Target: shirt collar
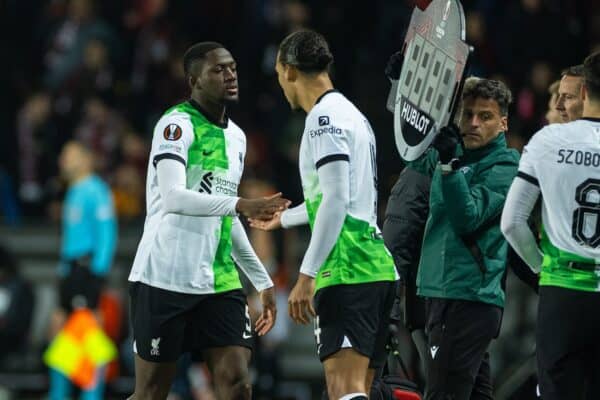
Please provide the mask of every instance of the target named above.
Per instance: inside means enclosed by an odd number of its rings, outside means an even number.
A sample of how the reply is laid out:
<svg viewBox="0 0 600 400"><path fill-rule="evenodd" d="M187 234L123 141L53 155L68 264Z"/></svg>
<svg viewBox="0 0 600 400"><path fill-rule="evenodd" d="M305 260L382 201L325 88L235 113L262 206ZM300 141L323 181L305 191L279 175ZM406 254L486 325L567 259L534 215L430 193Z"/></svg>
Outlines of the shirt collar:
<svg viewBox="0 0 600 400"><path fill-rule="evenodd" d="M222 123L217 120L204 110L198 102L193 99L189 99L188 102L207 119L211 123L224 129L227 128L229 119L227 115L224 116L224 122Z"/></svg>

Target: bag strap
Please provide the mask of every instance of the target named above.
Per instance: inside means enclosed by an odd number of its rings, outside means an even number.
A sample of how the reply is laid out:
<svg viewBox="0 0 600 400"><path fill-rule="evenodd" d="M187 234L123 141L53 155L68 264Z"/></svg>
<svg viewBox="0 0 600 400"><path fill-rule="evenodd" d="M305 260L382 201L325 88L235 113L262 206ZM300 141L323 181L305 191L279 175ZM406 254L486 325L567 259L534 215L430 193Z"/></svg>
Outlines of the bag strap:
<svg viewBox="0 0 600 400"><path fill-rule="evenodd" d="M460 237L466 247L472 255L481 273L484 274L487 270L485 265L484 256L482 252L477 243L477 238L480 234L484 232L493 226L500 223L501 214L498 214L497 216L489 220L477 229L469 234L461 235Z"/></svg>

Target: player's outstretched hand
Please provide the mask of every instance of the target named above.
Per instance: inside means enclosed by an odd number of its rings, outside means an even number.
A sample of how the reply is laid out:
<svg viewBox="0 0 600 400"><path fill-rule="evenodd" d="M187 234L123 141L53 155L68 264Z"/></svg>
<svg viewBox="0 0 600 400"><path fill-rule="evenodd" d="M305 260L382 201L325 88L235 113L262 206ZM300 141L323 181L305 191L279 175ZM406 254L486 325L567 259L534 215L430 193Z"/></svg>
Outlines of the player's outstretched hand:
<svg viewBox="0 0 600 400"><path fill-rule="evenodd" d="M250 227L266 231L274 230L282 227L281 222L281 216L282 212L276 212L271 220L260 220L252 218L248 218L248 220Z"/></svg>
<svg viewBox="0 0 600 400"><path fill-rule="evenodd" d="M315 279L307 275L299 273L298 280L291 292L288 301L288 311L290 316L294 322L304 324L310 324L310 317L315 317L316 313L313 307L313 297L315 285Z"/></svg>
<svg viewBox="0 0 600 400"><path fill-rule="evenodd" d="M446 164L454 158L456 154L456 147L462 141L459 129L456 125L452 124L442 128L432 143L432 147L438 151L439 159L442 164Z"/></svg>
<svg viewBox="0 0 600 400"><path fill-rule="evenodd" d="M249 218L260 220L272 220L276 212L281 212L288 208L291 203L292 202L282 197L282 193L278 193L274 195L255 199L248 199L240 198L236 206L236 211L241 214Z"/></svg>
<svg viewBox="0 0 600 400"><path fill-rule="evenodd" d="M260 316L257 320L255 326L255 331L259 336L263 336L271 330L274 325L276 320L277 312L275 297L275 291L274 287L264 289L259 295L262 305L262 312Z"/></svg>
<svg viewBox="0 0 600 400"><path fill-rule="evenodd" d="M400 76L402 65L404 61L404 57L401 51L393 53L388 61L384 72L387 77L392 80L398 80Z"/></svg>

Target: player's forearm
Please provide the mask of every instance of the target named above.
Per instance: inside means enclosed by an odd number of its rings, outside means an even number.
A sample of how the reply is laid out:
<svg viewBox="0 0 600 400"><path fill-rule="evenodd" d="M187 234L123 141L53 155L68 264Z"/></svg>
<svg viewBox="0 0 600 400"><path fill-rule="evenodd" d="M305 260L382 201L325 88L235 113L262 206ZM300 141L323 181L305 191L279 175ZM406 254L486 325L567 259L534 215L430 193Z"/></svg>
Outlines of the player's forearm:
<svg viewBox="0 0 600 400"><path fill-rule="evenodd" d="M295 226L308 224L309 220L307 211L305 203L303 203L293 208L284 211L281 215L281 224L283 228L289 228Z"/></svg>
<svg viewBox="0 0 600 400"><path fill-rule="evenodd" d="M208 195L179 187L177 188L172 188L165 197L163 207L166 212L176 214L191 216L217 216L236 215L236 205L239 199L238 197L224 196L218 196Z"/></svg>
<svg viewBox="0 0 600 400"><path fill-rule="evenodd" d="M540 271L543 259L543 255L537 245L535 237L528 224L528 219L540 193L539 187L531 184L520 178L515 179L509 191L502 215L501 222L501 229L506 239L516 252L536 274Z"/></svg>
<svg viewBox="0 0 600 400"><path fill-rule="evenodd" d="M254 251L249 241L245 231L237 216L233 221L232 228L232 256L234 260L238 265L242 271L248 278L257 291L260 292L274 285L268 273Z"/></svg>
<svg viewBox="0 0 600 400"><path fill-rule="evenodd" d="M349 205L349 166L347 161L337 161L325 165L318 169L319 179L323 192L323 197L318 209L312 231L310 242L301 266L300 272L311 277L315 277L331 252L340 235Z"/></svg>
<svg viewBox="0 0 600 400"><path fill-rule="evenodd" d="M191 190L186 188L186 175L185 166L177 161L169 159L163 159L156 165L159 190L162 198L163 208L166 213L171 213L190 216L213 216L236 215L236 205L239 199L238 197L209 195Z"/></svg>

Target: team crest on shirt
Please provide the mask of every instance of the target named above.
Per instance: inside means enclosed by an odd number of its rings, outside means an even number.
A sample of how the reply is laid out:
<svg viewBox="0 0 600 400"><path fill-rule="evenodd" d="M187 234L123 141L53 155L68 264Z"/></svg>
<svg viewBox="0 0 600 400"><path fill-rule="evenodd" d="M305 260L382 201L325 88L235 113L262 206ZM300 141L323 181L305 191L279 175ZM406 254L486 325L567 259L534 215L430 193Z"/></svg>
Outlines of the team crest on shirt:
<svg viewBox="0 0 600 400"><path fill-rule="evenodd" d="M179 140L181 138L182 134L182 129L176 124L168 124L170 125L166 126L163 132L163 135L166 140L175 141Z"/></svg>

